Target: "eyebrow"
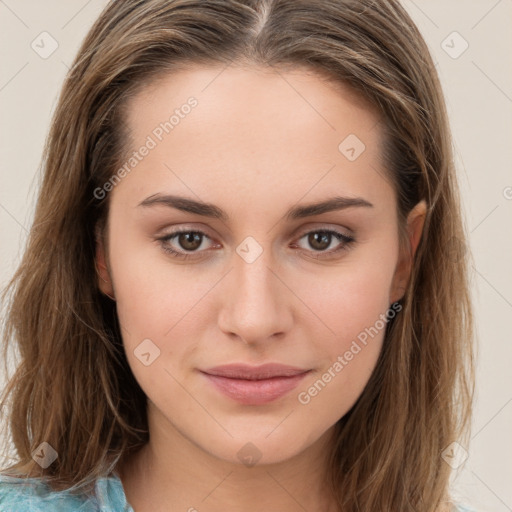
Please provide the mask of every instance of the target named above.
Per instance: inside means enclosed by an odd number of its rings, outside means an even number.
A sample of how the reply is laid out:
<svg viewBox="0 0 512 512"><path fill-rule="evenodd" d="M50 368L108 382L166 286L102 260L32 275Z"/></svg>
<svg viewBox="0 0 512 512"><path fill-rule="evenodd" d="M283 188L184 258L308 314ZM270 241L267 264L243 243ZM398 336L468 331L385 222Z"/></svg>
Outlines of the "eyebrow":
<svg viewBox="0 0 512 512"><path fill-rule="evenodd" d="M140 202L138 206L147 207L158 205L162 205L186 212L217 219L227 222L229 217L225 211L213 204L195 200L177 195L165 195L157 193L152 195ZM362 207L371 208L375 205L360 197L346 197L336 196L323 201L299 206L295 206L289 209L285 216L286 220L294 220L354 207Z"/></svg>

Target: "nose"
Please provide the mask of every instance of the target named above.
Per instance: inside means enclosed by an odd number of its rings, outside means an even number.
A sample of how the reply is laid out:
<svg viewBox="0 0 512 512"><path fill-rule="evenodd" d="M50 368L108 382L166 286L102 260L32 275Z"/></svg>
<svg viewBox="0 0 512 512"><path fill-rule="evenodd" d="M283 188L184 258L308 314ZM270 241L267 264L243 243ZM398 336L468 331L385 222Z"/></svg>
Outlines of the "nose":
<svg viewBox="0 0 512 512"><path fill-rule="evenodd" d="M270 250L266 250L254 261L249 263L234 253L234 267L228 275L221 292L223 296L218 322L222 332L234 339L236 338L250 345L262 344L276 340L290 330L293 321L292 302L293 294L287 287L270 255Z"/></svg>

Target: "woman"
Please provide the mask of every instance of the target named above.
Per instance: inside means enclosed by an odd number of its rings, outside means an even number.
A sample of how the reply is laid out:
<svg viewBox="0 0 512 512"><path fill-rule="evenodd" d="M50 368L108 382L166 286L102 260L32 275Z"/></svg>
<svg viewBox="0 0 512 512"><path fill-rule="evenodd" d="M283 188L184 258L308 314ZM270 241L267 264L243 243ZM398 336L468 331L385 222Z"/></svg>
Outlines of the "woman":
<svg viewBox="0 0 512 512"><path fill-rule="evenodd" d="M468 280L468 257L443 96L431 57L419 32L398 1L287 0L199 1L128 0L109 4L86 37L64 85L46 147L44 176L27 251L8 289L12 293L5 336L18 344L22 360L4 393L2 405L12 399L7 417L18 460L4 470L0 486L2 511L24 504L44 510L190 510L426 511L467 510L449 499L447 451L465 445L473 392L472 317Z"/></svg>

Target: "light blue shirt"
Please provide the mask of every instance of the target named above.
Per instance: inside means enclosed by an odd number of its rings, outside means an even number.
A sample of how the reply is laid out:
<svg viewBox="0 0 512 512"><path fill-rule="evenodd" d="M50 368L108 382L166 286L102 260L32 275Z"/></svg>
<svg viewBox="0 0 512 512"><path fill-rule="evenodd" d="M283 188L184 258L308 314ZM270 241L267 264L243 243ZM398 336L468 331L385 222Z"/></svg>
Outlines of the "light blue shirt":
<svg viewBox="0 0 512 512"><path fill-rule="evenodd" d="M126 498L121 480L116 474L96 480L95 488L96 498L86 496L72 495L66 491L52 491L42 480L35 478L21 479L0 474L0 512L134 512ZM457 505L456 512L475 512L474 510L462 505Z"/></svg>
<svg viewBox="0 0 512 512"><path fill-rule="evenodd" d="M121 481L117 475L97 479L95 485L95 498L85 495L73 495L66 491L52 491L41 479L33 478L16 478L0 474L0 512L135 512L127 501Z"/></svg>

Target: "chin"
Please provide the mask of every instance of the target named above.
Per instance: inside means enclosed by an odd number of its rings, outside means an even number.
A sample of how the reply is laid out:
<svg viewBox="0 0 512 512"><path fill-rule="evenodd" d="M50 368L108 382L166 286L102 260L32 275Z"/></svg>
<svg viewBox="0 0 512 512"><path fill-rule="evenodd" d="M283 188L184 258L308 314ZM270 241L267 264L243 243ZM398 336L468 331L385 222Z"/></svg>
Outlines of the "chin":
<svg viewBox="0 0 512 512"><path fill-rule="evenodd" d="M210 445L203 447L214 456L231 464L236 464L250 468L257 466L276 464L286 461L298 455L311 444L307 439L300 437L301 431L279 430L266 429L253 435L246 433L233 434L233 438L218 440L210 440Z"/></svg>

